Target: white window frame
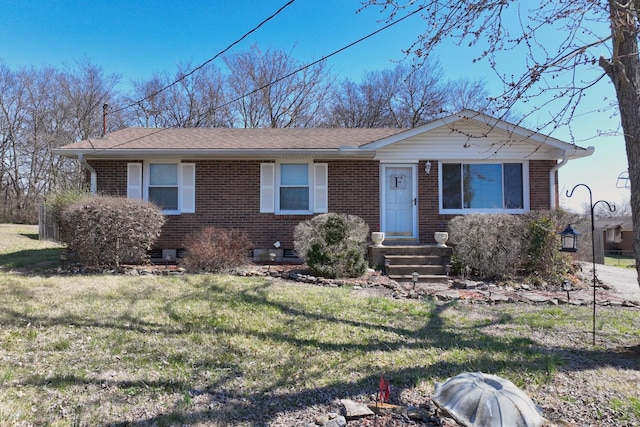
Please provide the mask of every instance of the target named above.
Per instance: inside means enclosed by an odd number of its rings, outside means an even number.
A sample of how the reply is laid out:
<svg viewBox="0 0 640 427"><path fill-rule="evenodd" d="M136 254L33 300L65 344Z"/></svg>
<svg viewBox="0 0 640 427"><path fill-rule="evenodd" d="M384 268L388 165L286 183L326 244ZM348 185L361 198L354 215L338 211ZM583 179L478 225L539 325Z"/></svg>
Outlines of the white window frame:
<svg viewBox="0 0 640 427"><path fill-rule="evenodd" d="M177 159L149 159L139 163L132 163L128 164L128 175L127 179L128 185L127 193L129 198L141 198L146 201L149 201L150 176L150 165L155 164L169 164L177 166L177 186L178 192L177 209L163 209L162 213L168 215L179 215L183 213L195 213L195 163L184 163Z"/></svg>
<svg viewBox="0 0 640 427"><path fill-rule="evenodd" d="M306 214L313 214L313 165L314 165L313 161L307 160L283 160L276 162L275 177L275 210L276 214L289 214L293 215ZM309 205L307 210L285 210L281 209L280 191L283 186L281 182L281 171L282 165L287 165L289 164L302 164L307 165L307 186Z"/></svg>
<svg viewBox="0 0 640 427"><path fill-rule="evenodd" d="M328 212L328 163L317 163L310 159L281 159L271 163L265 163L261 164L260 178L260 213L273 213L277 215L311 215L317 213L324 213ZM280 208L281 168L282 164L307 164L308 178L309 205L307 210L284 210Z"/></svg>
<svg viewBox="0 0 640 427"><path fill-rule="evenodd" d="M144 199L148 201L150 200L150 190L153 188L176 188L176 209L162 209L162 212L168 214L180 214L180 203L181 181L181 172L180 163L164 161L151 161L149 162L145 162L144 167L143 185ZM151 185L150 173L152 165L168 165L175 166L176 178L176 185L171 185L167 184L163 185Z"/></svg>
<svg viewBox="0 0 640 427"><path fill-rule="evenodd" d="M504 213L515 214L530 212L530 187L529 162L520 160L506 160L498 162L477 161L451 160L449 161L439 161L438 174L439 210L439 214L453 214L457 215L462 214L485 213ZM523 208L512 209L498 208L464 208L464 202L461 209L443 209L443 164L450 164L455 163L463 165L478 164L500 164L500 165L517 163L522 165L523 204ZM504 195L504 182L502 182L503 190Z"/></svg>

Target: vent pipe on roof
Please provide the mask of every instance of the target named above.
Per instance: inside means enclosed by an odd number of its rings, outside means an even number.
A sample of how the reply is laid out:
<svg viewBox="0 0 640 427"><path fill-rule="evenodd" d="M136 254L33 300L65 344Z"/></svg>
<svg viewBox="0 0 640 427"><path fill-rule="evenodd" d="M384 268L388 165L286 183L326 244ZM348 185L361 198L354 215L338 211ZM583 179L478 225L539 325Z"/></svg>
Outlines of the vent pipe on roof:
<svg viewBox="0 0 640 427"><path fill-rule="evenodd" d="M108 104L106 103L104 104L103 105L103 131L102 136L103 138L106 137L107 131L107 116Z"/></svg>

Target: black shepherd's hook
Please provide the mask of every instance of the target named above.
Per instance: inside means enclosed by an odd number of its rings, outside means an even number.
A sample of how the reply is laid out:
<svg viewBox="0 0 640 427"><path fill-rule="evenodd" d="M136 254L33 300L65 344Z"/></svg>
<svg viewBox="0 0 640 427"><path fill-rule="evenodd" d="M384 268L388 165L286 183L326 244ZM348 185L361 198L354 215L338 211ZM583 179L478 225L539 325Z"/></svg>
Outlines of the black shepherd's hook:
<svg viewBox="0 0 640 427"><path fill-rule="evenodd" d="M616 211L615 206L604 200L599 200L593 203L592 192L589 186L585 184L576 184L570 192L567 190L566 194L568 198L572 197L573 193L577 187L582 186L588 190L589 194L589 202L591 222L592 255L593 281L593 329L592 333L593 339L593 345L595 345L596 305L596 285L597 281L595 255L595 239L594 235L595 233L594 210L599 203L605 203L611 213Z"/></svg>

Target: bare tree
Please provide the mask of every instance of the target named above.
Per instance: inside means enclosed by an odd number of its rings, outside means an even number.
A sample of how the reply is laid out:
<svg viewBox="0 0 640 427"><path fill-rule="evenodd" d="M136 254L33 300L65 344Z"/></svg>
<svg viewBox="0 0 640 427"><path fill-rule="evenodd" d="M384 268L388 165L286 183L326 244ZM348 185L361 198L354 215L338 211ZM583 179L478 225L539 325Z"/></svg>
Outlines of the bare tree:
<svg viewBox="0 0 640 427"><path fill-rule="evenodd" d="M640 0L542 0L535 3L523 0L461 0L454 2L423 0L364 0L364 7L380 7L388 12L388 19L392 20L406 11L420 9L425 20L424 33L407 49L407 53L422 59L426 58L436 46L449 39L460 45L465 44L481 49L474 61L486 59L504 84L504 92L493 99L495 112L504 113L520 102L527 102L528 110L523 119L543 109L555 112L546 124L553 129L570 123L577 106L595 84L606 76L613 83L625 141L631 185L631 205L633 214L636 267L640 272L640 113L640 59L638 48ZM510 67L520 65L520 71L514 74L500 69L508 63Z"/></svg>
<svg viewBox="0 0 640 427"><path fill-rule="evenodd" d="M134 90L128 101L133 108L130 120L145 127L225 127L230 125L229 109L225 107L224 89L224 79L219 69L211 65L202 68L196 73L190 73L191 64L179 65L178 70L174 76L167 74L154 74L149 80L135 82L133 86Z"/></svg>
<svg viewBox="0 0 640 427"><path fill-rule="evenodd" d="M452 112L457 112L468 109L474 110L480 112L488 112L490 107L489 96L486 83L483 79L475 80L471 80L459 79L448 83L446 90L447 94L447 102L445 110Z"/></svg>
<svg viewBox="0 0 640 427"><path fill-rule="evenodd" d="M233 126L252 128L261 127L283 128L288 127L308 127L316 124L317 114L329 93L330 77L323 62L304 69L289 53L275 50L262 51L255 46L246 51L223 57L229 71L227 96L233 116Z"/></svg>
<svg viewBox="0 0 640 427"><path fill-rule="evenodd" d="M394 127L397 122L392 114L391 107L392 97L395 90L395 82L379 72L367 74L362 84L357 84L348 79L341 82L333 91L332 102L328 107L325 114L324 125L332 127L361 128L384 127Z"/></svg>
<svg viewBox="0 0 640 427"><path fill-rule="evenodd" d="M429 62L420 67L399 64L393 69L367 73L361 83L357 84L350 80L345 80L334 89L333 102L327 109L325 124L330 126L351 127L394 127L411 128L419 126L439 117L454 108L456 112L466 108L470 108L485 112L488 101L483 81L471 82L463 80L448 82L444 79L442 70L437 62Z"/></svg>
<svg viewBox="0 0 640 427"><path fill-rule="evenodd" d="M422 67L417 68L403 64L397 65L392 72L397 83L397 90L394 96L393 105L394 115L397 119L398 126L412 128L423 124L441 115L445 108L448 97L448 90L443 78L443 74L440 65L434 60Z"/></svg>
<svg viewBox="0 0 640 427"><path fill-rule="evenodd" d="M615 207L615 211L611 211L607 205L601 203L597 204L594 208L594 216L597 218L612 218L617 217L632 216L631 204L629 199L624 199L618 203L610 202L609 203L611 207ZM589 212L590 208L588 202L583 207L585 212Z"/></svg>
<svg viewBox="0 0 640 427"><path fill-rule="evenodd" d="M0 151L2 158L0 169L0 196L3 201L0 216L3 220L18 222L37 222L37 207L47 192L57 188L82 185L77 163L53 155L52 149L69 142L99 135L101 128L101 113L103 104L115 99L112 92L118 78L113 76L105 78L100 69L88 63L82 63L76 68L61 72L49 67L41 69L34 68L12 71L6 67L0 67Z"/></svg>

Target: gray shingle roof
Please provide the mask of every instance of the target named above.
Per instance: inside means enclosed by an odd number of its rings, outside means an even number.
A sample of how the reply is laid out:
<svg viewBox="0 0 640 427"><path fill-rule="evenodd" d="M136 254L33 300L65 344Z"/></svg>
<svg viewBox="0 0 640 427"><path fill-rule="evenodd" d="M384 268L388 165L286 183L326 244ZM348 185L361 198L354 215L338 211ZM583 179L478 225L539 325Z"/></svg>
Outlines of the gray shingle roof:
<svg viewBox="0 0 640 427"><path fill-rule="evenodd" d="M94 138L70 144L58 149L57 152L81 150L187 150L269 150L292 149L336 149L346 146L361 146L401 132L405 129L393 128L283 128L274 129L270 128L248 129L226 128L127 128L109 134L104 138Z"/></svg>

